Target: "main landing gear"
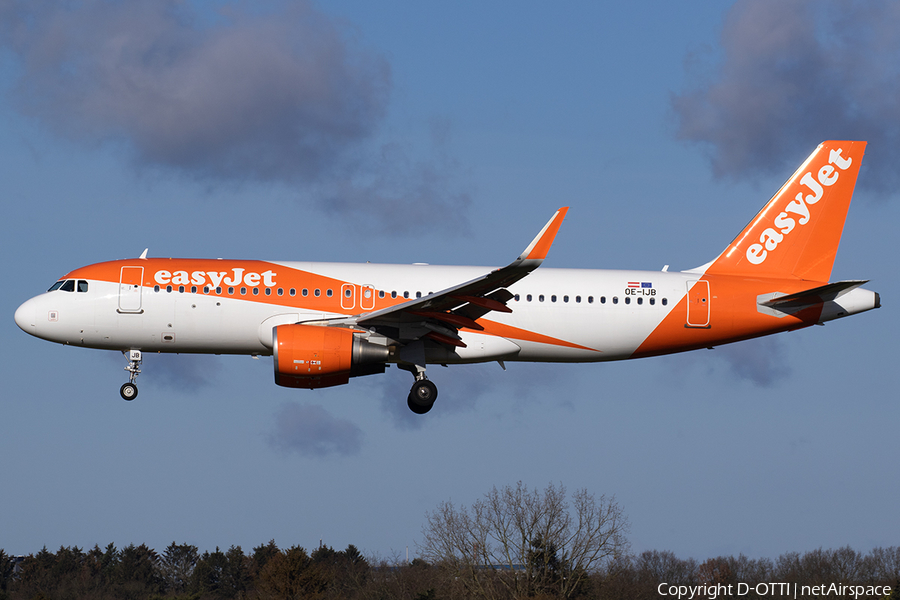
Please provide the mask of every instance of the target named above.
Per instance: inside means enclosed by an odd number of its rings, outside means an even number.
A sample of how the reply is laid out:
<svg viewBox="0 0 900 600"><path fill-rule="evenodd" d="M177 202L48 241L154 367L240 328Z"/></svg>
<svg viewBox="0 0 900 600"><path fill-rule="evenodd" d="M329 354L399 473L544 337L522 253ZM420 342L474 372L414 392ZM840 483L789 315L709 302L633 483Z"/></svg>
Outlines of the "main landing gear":
<svg viewBox="0 0 900 600"><path fill-rule="evenodd" d="M135 383L136 378L140 373L140 365L142 361L141 350L130 350L128 351L123 351L123 356L124 354L130 363L124 369L130 373L130 381L122 385L120 389L120 395L125 401L130 401L137 397L138 393L138 389Z"/></svg>
<svg viewBox="0 0 900 600"><path fill-rule="evenodd" d="M425 377L425 368L417 365L411 365L408 367L404 365L400 367L411 372L416 379L408 395L408 406L411 411L417 414L424 414L430 411L438 395L437 386Z"/></svg>

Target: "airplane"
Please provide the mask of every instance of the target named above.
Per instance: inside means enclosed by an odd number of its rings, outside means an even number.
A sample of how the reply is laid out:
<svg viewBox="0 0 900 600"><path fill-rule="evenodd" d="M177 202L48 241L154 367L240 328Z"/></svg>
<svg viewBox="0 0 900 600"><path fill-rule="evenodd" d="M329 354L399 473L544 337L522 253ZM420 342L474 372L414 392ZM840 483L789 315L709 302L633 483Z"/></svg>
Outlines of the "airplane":
<svg viewBox="0 0 900 600"><path fill-rule="evenodd" d="M120 387L121 398L132 401L138 394L136 383L144 352L236 354L273 357L276 385L312 389L347 384L351 378L381 373L392 363L415 377L406 402L414 414L428 413L438 396L437 386L426 377L426 366L499 361L558 362L596 362L641 358L699 349L807 327L880 307L880 294L862 288L864 279L828 283L866 144L860 141L823 141L718 257L703 266L679 272L626 270L540 269L569 207L560 208L519 257L504 267L359 264L207 259L148 258L146 249L139 258L97 263L70 271L44 293L24 302L15 312L15 323L28 334L65 345L122 351L130 380Z"/></svg>

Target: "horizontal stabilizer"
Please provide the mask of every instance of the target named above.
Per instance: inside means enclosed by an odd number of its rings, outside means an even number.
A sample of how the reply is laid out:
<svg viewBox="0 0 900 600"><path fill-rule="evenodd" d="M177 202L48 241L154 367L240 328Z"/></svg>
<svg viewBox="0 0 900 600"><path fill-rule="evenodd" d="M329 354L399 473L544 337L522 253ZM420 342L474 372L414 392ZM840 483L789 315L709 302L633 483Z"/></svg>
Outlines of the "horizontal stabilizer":
<svg viewBox="0 0 900 600"><path fill-rule="evenodd" d="M788 309L797 309L835 300L841 296L865 284L869 280L852 280L832 283L791 294L776 297L763 302L759 302L760 305L784 311Z"/></svg>

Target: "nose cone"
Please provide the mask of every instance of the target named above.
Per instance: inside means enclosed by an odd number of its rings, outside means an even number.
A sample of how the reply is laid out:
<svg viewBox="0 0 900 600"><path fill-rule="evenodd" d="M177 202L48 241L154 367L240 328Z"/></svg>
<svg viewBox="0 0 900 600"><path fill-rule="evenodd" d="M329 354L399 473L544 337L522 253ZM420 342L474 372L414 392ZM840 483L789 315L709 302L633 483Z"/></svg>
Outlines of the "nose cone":
<svg viewBox="0 0 900 600"><path fill-rule="evenodd" d="M15 323L24 331L32 335L35 335L35 316L36 312L35 308L35 304L33 300L29 300L22 304L15 312Z"/></svg>

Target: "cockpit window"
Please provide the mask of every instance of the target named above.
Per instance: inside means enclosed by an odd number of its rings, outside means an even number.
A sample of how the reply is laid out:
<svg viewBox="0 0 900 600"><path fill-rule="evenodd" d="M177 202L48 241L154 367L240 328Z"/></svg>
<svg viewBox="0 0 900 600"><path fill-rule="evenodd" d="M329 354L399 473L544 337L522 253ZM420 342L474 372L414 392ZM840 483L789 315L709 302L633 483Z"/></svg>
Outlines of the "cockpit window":
<svg viewBox="0 0 900 600"><path fill-rule="evenodd" d="M47 291L49 292L54 291L59 289L59 288L66 282L61 280L54 283L52 287Z"/></svg>
<svg viewBox="0 0 900 600"><path fill-rule="evenodd" d="M88 282L84 280L78 280L77 283L77 292L87 292L88 290Z"/></svg>
<svg viewBox="0 0 900 600"><path fill-rule="evenodd" d="M59 289L66 292L74 292L75 288L75 280L66 280L63 284Z"/></svg>

